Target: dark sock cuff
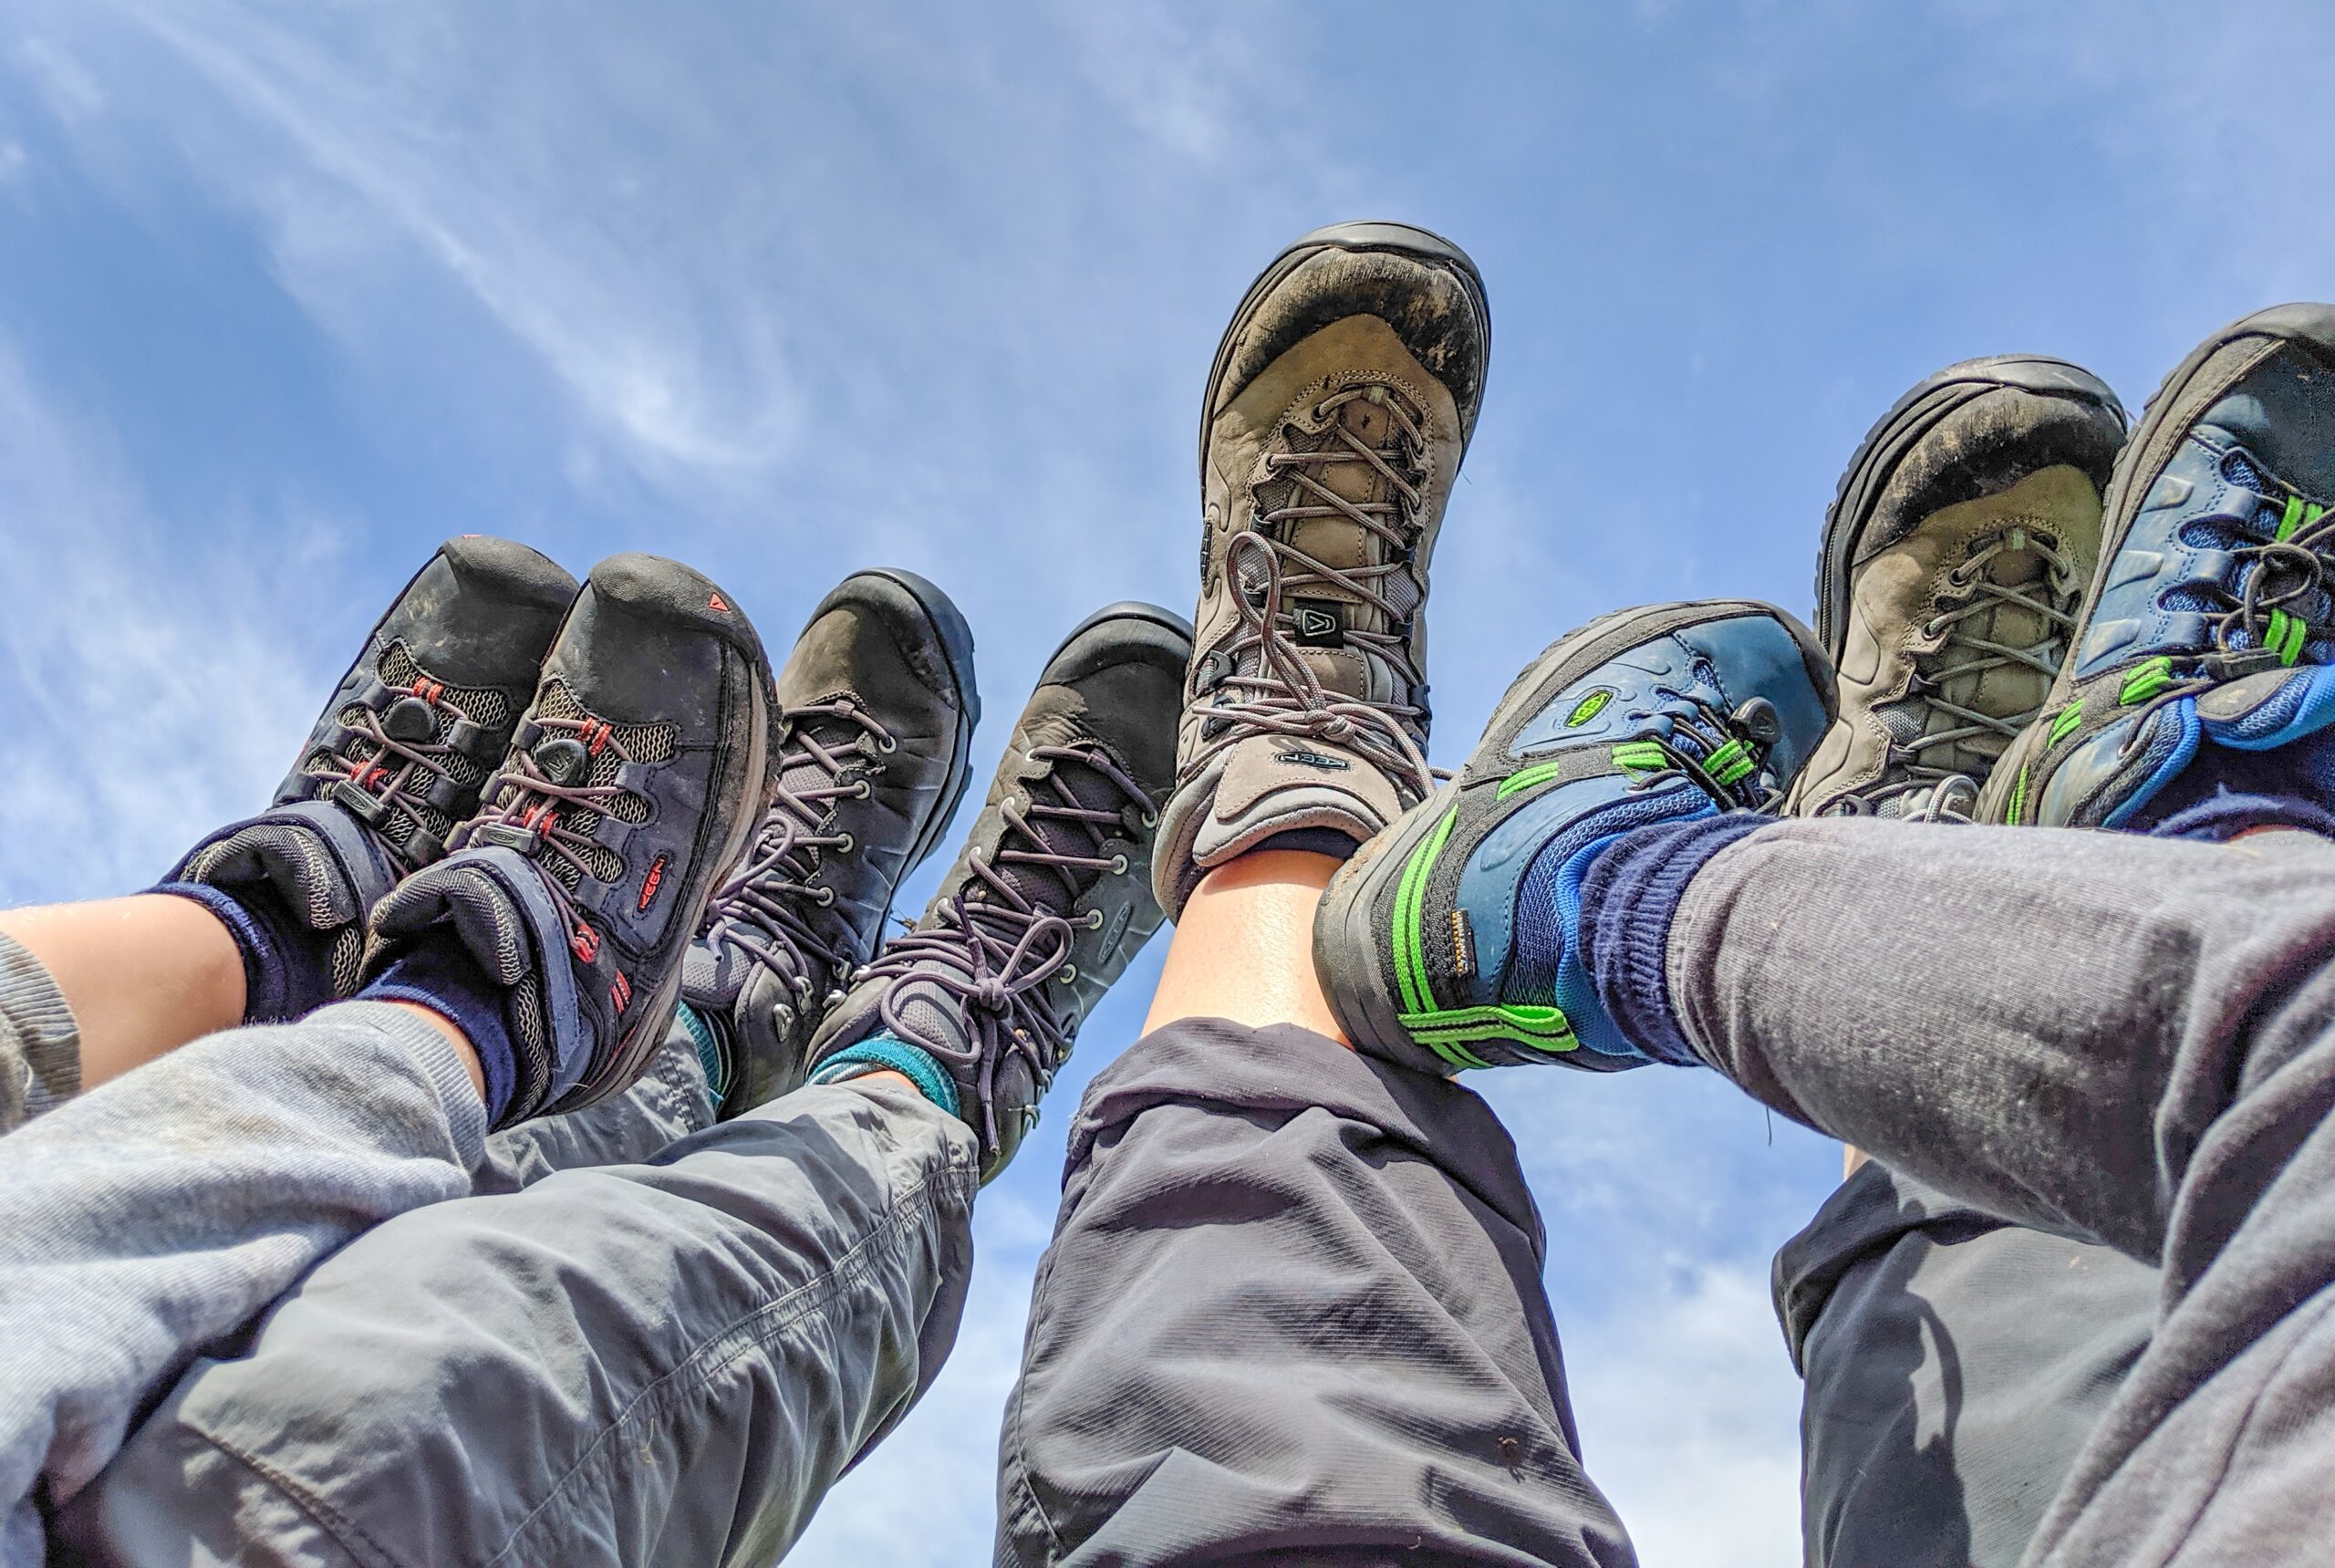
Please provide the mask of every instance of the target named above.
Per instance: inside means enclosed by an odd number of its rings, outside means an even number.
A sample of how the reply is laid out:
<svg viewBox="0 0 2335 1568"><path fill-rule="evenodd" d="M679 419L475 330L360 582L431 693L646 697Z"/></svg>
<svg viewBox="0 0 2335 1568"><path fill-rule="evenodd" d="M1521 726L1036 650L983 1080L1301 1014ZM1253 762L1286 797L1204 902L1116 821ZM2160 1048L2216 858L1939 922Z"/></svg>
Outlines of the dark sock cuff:
<svg viewBox="0 0 2335 1568"><path fill-rule="evenodd" d="M517 1091L518 1064L504 1011L503 989L493 984L457 940L432 936L412 945L395 958L381 974L359 991L358 1000L404 1002L428 1008L451 1021L468 1039L479 1060L485 1086L484 1102L488 1127L499 1127Z"/></svg>
<svg viewBox="0 0 2335 1568"><path fill-rule="evenodd" d="M1343 861L1352 858L1360 846L1359 842L1350 834L1330 826L1287 830L1271 836L1245 853L1254 854L1268 851L1288 851L1317 854Z"/></svg>
<svg viewBox="0 0 2335 1568"><path fill-rule="evenodd" d="M1717 853L1774 820L1746 811L1643 828L1624 835L1593 859L1583 882L1579 933L1584 963L1601 1004L1626 1041L1651 1059L1678 1065L1705 1064L1683 1034L1667 992L1666 959L1669 929L1686 889L1695 874Z"/></svg>
<svg viewBox="0 0 2335 1568"><path fill-rule="evenodd" d="M150 888L150 892L182 898L200 904L224 926L238 948L245 981L245 1023L289 1022L333 1001L328 961L318 962L319 934L303 928L291 928L265 893L247 903L224 888L199 883L171 882Z"/></svg>
<svg viewBox="0 0 2335 1568"><path fill-rule="evenodd" d="M2147 836L2220 843L2253 828L2292 827L2335 840L2335 812L2310 801L2294 797L2224 792L2174 812L2142 830Z"/></svg>

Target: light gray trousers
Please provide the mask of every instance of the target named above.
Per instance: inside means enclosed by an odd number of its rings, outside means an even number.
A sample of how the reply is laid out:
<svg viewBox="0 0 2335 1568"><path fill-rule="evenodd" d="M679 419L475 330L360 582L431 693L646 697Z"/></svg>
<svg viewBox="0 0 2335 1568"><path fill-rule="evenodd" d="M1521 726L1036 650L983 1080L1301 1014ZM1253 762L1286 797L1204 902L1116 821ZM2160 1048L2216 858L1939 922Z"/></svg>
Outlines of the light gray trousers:
<svg viewBox="0 0 2335 1568"><path fill-rule="evenodd" d="M462 1064L438 1033L395 1008L346 1002L291 1025L223 1032L61 1106L78 1078L71 1015L37 964L0 937L0 1078L36 1088L14 1103L40 1115L0 1143L0 1563L39 1564L49 1546L121 1563L709 1563L775 1557L843 1468L904 1411L939 1367L961 1308L976 1164L970 1131L905 1087L809 1088L714 1127L700 1071L684 1036L625 1097L491 1137Z"/></svg>

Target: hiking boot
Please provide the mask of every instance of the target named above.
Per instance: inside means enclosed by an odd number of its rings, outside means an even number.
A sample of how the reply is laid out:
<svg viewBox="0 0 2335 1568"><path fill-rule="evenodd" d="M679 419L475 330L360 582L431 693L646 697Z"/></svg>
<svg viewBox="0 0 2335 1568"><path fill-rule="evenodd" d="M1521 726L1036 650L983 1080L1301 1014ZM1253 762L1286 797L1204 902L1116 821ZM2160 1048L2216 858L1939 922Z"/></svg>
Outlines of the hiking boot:
<svg viewBox="0 0 2335 1568"><path fill-rule="evenodd" d="M1840 718L1796 783L1785 809L1799 814L1969 820L1979 787L2005 747L2040 710L2066 654L2079 601L2098 564L2102 492L2124 434L2124 413L2110 389L2079 367L2039 356L2002 356L1955 364L1917 384L1873 427L1852 460L1827 515L1817 579L1817 634L1839 669Z"/></svg>
<svg viewBox="0 0 2335 1568"><path fill-rule="evenodd" d="M751 624L723 591L690 568L653 556L624 554L595 566L544 661L541 682L476 817L456 831L448 857L403 880L375 909L365 968L375 977L417 949L460 947L491 989L510 1037L517 1071L496 1125L535 1115L575 1110L628 1085L666 1035L678 1001L682 956L719 879L738 861L772 796L771 742L774 701L767 659Z"/></svg>
<svg viewBox="0 0 2335 1568"><path fill-rule="evenodd" d="M2139 826L2228 791L2335 801L2324 745L2263 758L2318 734L2335 716L2335 605L2329 593L2335 557L2335 306L2295 303L2250 315L2202 344L2164 380L2119 460L2106 496L2102 559L2079 618L2074 648L2039 715L2005 753L1980 804L1987 820L2084 826Z"/></svg>
<svg viewBox="0 0 2335 1568"><path fill-rule="evenodd" d="M1160 922L1148 865L1158 822L1157 805L1173 778L1172 721L1190 649L1190 630L1172 611L1125 603L1103 610L1076 628L1051 659L1011 738L985 805L931 903L912 930L894 938L824 1019L808 1050L815 1081L887 1066L909 1074L936 1102L951 1106L980 1136L984 1181L1004 1167L1036 1120L1038 1102L1071 1051L1078 1027Z"/></svg>
<svg viewBox="0 0 2335 1568"><path fill-rule="evenodd" d="M1339 868L1319 906L1314 930L1315 969L1335 1017L1355 1047L1410 1069L1443 1074L1479 1066L1551 1061L1599 1071L1636 1065L1646 1060L1607 1020L1587 981L1577 930L1582 880L1593 856L1629 829L1773 806L1834 718L1832 667L1810 633L1784 611L1755 602L1718 601L1630 609L1603 617L1556 641L1512 683L1460 774Z"/></svg>
<svg viewBox="0 0 2335 1568"><path fill-rule="evenodd" d="M1197 652L1186 687L1175 792L1165 809L1154 885L1171 917L1208 869L1280 837L1284 846L1349 851L1429 791L1424 611L1432 547L1479 410L1489 340L1485 293L1472 262L1448 241L1402 224L1363 222L1318 230L1295 243L1254 283L1219 344L1202 410L1200 460L1204 523Z"/></svg>
<svg viewBox="0 0 2335 1568"><path fill-rule="evenodd" d="M188 855L166 880L221 889L280 934L280 947L315 975L276 977L277 997L254 1010L253 1017L292 1016L354 992L362 954L364 922L374 906L402 877L443 857L449 834L476 810L483 783L503 757L577 584L564 569L529 547L501 539L462 536L442 545L384 613L323 711L266 812L220 829Z"/></svg>
<svg viewBox="0 0 2335 1568"><path fill-rule="evenodd" d="M903 570L856 572L815 608L777 679L777 794L742 864L716 889L702 933L684 958L681 1021L728 1070L714 1075L713 1094L732 1116L797 1087L804 1075L804 1046L846 978L874 955L898 885L936 848L969 784L969 745L979 716L971 634L957 607L936 585Z"/></svg>

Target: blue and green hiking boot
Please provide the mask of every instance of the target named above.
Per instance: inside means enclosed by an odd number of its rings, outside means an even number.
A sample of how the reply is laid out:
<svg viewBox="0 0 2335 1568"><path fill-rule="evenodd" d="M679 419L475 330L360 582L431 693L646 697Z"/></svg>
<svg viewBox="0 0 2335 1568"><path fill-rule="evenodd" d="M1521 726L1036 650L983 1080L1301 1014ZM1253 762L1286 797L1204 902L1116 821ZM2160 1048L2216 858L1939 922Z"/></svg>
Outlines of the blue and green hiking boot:
<svg viewBox="0 0 2335 1568"><path fill-rule="evenodd" d="M1377 1057L1429 1073L1539 1061L1608 1071L1645 1063L1595 1002L1577 936L1582 880L1594 857L1630 830L1740 810L1770 811L1835 717L1832 669L1811 633L1785 611L1750 601L1714 601L1628 609L1601 618L1554 643L1513 682L1462 771L1344 866L1323 896L1313 931L1317 975L1350 1042Z"/></svg>
<svg viewBox="0 0 2335 1568"><path fill-rule="evenodd" d="M1985 821L2137 829L2231 795L2302 797L2323 808L2335 797L2335 774L2322 732L2335 718L2335 609L2328 574L2335 551L2335 306L2294 303L2248 316L2202 344L2165 379L2120 459L2107 494L2102 563L2079 618L2072 650L2039 715L2006 751L1979 803Z"/></svg>

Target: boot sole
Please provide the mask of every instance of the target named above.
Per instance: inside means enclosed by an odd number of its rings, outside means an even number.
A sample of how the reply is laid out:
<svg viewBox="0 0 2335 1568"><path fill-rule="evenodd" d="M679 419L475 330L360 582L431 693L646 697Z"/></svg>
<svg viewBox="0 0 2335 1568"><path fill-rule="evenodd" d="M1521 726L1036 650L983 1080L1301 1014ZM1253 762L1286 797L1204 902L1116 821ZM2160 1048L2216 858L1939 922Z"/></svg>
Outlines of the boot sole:
<svg viewBox="0 0 2335 1568"><path fill-rule="evenodd" d="M1865 526L1897 465L1915 444L1955 411L1993 389L2005 389L2096 401L2122 413L2122 406L2108 385L2079 366L2045 355L2006 355L1970 359L1944 369L1910 389L1873 426L1845 468L1827 513L1816 585L1816 634L1831 658L1839 659L1845 640L1851 570Z"/></svg>
<svg viewBox="0 0 2335 1568"><path fill-rule="evenodd" d="M1391 1002L1396 991L1371 927L1375 896L1385 867L1404 864L1469 781L1464 770L1372 844L1370 864L1354 875L1345 889L1334 885L1318 909L1313 936L1313 961L1332 1012L1351 1042L1435 1055L1412 1041ZM1624 650L1687 626L1743 614L1772 616L1792 634L1812 683L1825 700L1828 722L1836 716L1830 659L1798 618L1764 600L1715 600L1675 603L1608 612L1556 639L1511 683L1486 725L1485 734L1498 733L1519 716Z"/></svg>
<svg viewBox="0 0 2335 1568"><path fill-rule="evenodd" d="M1232 350L1262 299L1305 260L1323 251L1335 248L1364 252L1394 252L1455 265L1468 281L1469 297L1477 317L1480 342L1489 345L1489 301L1479 268L1458 245L1427 230L1394 222L1366 221L1332 224L1308 233L1293 242L1257 276L1233 315L1219 344L1204 389L1199 432L1199 462L1204 485L1206 477L1206 452L1214 400Z"/></svg>

